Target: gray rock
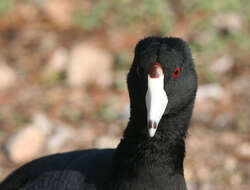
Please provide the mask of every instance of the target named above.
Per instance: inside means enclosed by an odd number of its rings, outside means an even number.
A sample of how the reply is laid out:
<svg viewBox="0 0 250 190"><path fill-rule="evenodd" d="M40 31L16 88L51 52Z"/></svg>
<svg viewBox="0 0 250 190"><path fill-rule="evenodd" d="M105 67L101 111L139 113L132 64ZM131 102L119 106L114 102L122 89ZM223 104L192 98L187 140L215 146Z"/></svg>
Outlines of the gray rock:
<svg viewBox="0 0 250 190"><path fill-rule="evenodd" d="M215 37L217 35L217 31L216 28L213 28L212 27L208 28L208 29L193 35L193 38L196 43L203 46L204 44L208 44L211 43L211 42Z"/></svg>
<svg viewBox="0 0 250 190"><path fill-rule="evenodd" d="M234 79L232 83L231 90L233 94L233 95L238 96L243 96L241 95L248 96L250 97L250 90L246 90L246 89L250 89L250 77L248 76L240 76L235 79Z"/></svg>
<svg viewBox="0 0 250 190"><path fill-rule="evenodd" d="M47 65L44 71L44 75L48 76L51 75L61 72L65 70L66 70L66 66L68 59L68 53L66 49L61 47L62 48L59 48L54 52L49 60Z"/></svg>
<svg viewBox="0 0 250 190"><path fill-rule="evenodd" d="M191 181L187 181L187 186L188 190L199 190L200 188L199 189L199 184L195 182Z"/></svg>
<svg viewBox="0 0 250 190"><path fill-rule="evenodd" d="M221 113L223 114L218 114L213 123L213 125L214 125L219 128L222 129L228 128L232 126L233 122L233 119L231 115L230 117L230 115L226 113Z"/></svg>
<svg viewBox="0 0 250 190"><path fill-rule="evenodd" d="M67 81L70 86L75 87L85 87L89 84L96 84L101 87L105 87L110 86L113 82L113 73L112 71L113 59L111 54L104 50L96 47L92 45L85 44L81 44L74 47L70 54L70 59L67 71Z"/></svg>
<svg viewBox="0 0 250 190"><path fill-rule="evenodd" d="M78 128L76 134L77 132L78 138L73 140L75 141L75 142L79 144L81 144L85 147L92 147L95 139L97 138L99 132L98 131L94 126L90 123L85 122L82 127Z"/></svg>
<svg viewBox="0 0 250 190"><path fill-rule="evenodd" d="M220 144L222 144L227 147L232 147L236 146L238 147L240 143L241 145L241 139L236 133L231 131L230 133L227 129L227 131L225 131L221 134L219 139L218 140Z"/></svg>
<svg viewBox="0 0 250 190"><path fill-rule="evenodd" d="M218 84L214 83L214 84L203 85L198 88L195 105L193 114L193 118L192 118L194 121L203 122L205 123L211 121L213 114L213 113L216 109L217 103L223 100L226 96L225 97L226 94L223 88Z"/></svg>
<svg viewBox="0 0 250 190"><path fill-rule="evenodd" d="M234 60L232 56L228 54L226 54L220 57L215 60L214 61L211 65L210 67L211 71L213 71L219 74L222 74L228 71L232 68L234 64Z"/></svg>
<svg viewBox="0 0 250 190"><path fill-rule="evenodd" d="M50 1L45 1L45 3L43 5L43 9L46 14L57 24L63 27L65 27L69 26L72 22L72 17L74 9L73 4L72 5L71 1L65 0L48 0Z"/></svg>
<svg viewBox="0 0 250 190"><path fill-rule="evenodd" d="M216 189L216 184L215 183L211 181L206 181L208 182L203 183L201 189L202 190L216 190L217 188Z"/></svg>
<svg viewBox="0 0 250 190"><path fill-rule="evenodd" d="M124 106L122 110L121 108L121 111L118 113L117 118L117 119L122 120L128 120L128 119L130 115L130 105L128 104Z"/></svg>
<svg viewBox="0 0 250 190"><path fill-rule="evenodd" d="M54 153L59 151L63 146L65 144L71 140L74 136L75 133L71 127L66 125L62 123L58 123L56 128L54 130L52 134L48 139L47 144L47 148L50 153Z"/></svg>
<svg viewBox="0 0 250 190"><path fill-rule="evenodd" d="M38 113L33 116L32 121L30 124L21 129L15 134L10 137L7 141L6 145L5 146L8 156L13 162L17 163L21 163L26 162L38 156L39 156L45 145L46 140L52 129L53 125L53 124L50 120L45 114L41 113Z"/></svg>
<svg viewBox="0 0 250 190"><path fill-rule="evenodd" d="M39 46L39 54L44 55L42 56L46 56L52 54L50 53L54 51L57 46L59 42L58 41L58 34L57 36L56 32L51 32L53 31L49 32L47 31L42 34L41 40ZM53 57L54 53L52 55ZM60 47L59 49L61 49Z"/></svg>
<svg viewBox="0 0 250 190"><path fill-rule="evenodd" d="M11 161L17 163L21 163L26 162L38 156L41 152L43 148L46 141L46 134L43 132L37 127L33 125L28 125L9 138L5 146L7 153L8 156Z"/></svg>
<svg viewBox="0 0 250 190"><path fill-rule="evenodd" d="M249 142L245 142L239 146L237 150L238 155L240 155L241 156L249 159L250 157L250 143Z"/></svg>
<svg viewBox="0 0 250 190"><path fill-rule="evenodd" d="M98 138L95 142L94 146L97 148L116 148L120 141L120 138L113 137L109 136L102 136Z"/></svg>
<svg viewBox="0 0 250 190"><path fill-rule="evenodd" d="M32 124L38 128L41 132L47 135L52 131L53 125L52 121L44 114L42 113L35 113L37 114L33 115L32 120Z"/></svg>
<svg viewBox="0 0 250 190"><path fill-rule="evenodd" d="M224 91L225 91L222 86L216 83L211 83L213 84L210 84L199 86L196 97L196 101L204 101L209 99L217 101L223 100L222 99L224 96Z"/></svg>
<svg viewBox="0 0 250 190"><path fill-rule="evenodd" d="M107 134L110 136L121 136L122 132L124 131L124 127L120 126L118 123L118 122L114 123L113 123L108 126ZM123 125L126 126L126 125L127 124Z"/></svg>
<svg viewBox="0 0 250 190"><path fill-rule="evenodd" d="M236 158L232 156L228 156L225 160L224 164L224 168L227 169L225 170L231 173L233 173L236 169L238 165L237 159Z"/></svg>
<svg viewBox="0 0 250 190"><path fill-rule="evenodd" d="M232 33L235 32L236 32L242 29L244 23L243 18L240 14L233 12L228 12L230 13L223 14L216 16L213 20L214 25L219 28L223 30L226 30Z"/></svg>
<svg viewBox="0 0 250 190"><path fill-rule="evenodd" d="M15 84L17 79L16 74L12 68L4 62L5 61L0 60L0 82L1 80L0 85L0 91L8 88L14 85Z"/></svg>

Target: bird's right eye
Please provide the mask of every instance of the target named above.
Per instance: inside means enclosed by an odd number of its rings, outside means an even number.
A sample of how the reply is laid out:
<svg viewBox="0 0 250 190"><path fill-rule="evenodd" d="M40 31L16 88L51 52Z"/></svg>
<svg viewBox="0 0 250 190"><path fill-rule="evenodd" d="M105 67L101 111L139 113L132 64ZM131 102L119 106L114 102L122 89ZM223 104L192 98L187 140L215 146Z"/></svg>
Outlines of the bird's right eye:
<svg viewBox="0 0 250 190"><path fill-rule="evenodd" d="M173 74L173 78L175 78L179 76L180 76L181 72L180 67L177 67L174 72Z"/></svg>

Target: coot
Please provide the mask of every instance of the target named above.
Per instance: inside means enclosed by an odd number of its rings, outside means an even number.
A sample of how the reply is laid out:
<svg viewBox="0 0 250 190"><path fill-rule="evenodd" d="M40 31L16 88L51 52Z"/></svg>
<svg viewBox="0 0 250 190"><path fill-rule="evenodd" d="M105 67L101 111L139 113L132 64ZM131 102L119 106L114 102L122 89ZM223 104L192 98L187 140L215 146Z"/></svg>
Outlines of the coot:
<svg viewBox="0 0 250 190"><path fill-rule="evenodd" d="M186 186L183 171L183 162L185 155L185 139L191 118L197 87L197 78L191 53L187 43L178 38L168 37L149 37L140 41L135 48L135 55L134 60L127 77L131 111L128 124L120 143L116 149L99 149L84 150L52 155L35 160L23 166L15 171L4 180L0 185L0 190L185 190Z"/></svg>

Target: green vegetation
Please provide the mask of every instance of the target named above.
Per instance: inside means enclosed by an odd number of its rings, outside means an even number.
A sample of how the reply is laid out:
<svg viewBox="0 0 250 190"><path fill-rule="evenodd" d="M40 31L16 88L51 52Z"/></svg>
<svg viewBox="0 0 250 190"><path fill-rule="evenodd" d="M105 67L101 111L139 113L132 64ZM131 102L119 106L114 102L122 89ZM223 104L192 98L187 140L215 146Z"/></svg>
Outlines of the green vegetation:
<svg viewBox="0 0 250 190"><path fill-rule="evenodd" d="M158 28L158 33L164 33L170 30L170 27L173 21L173 17L172 12L167 1L155 0L144 0L138 1L124 0L118 1L114 0L106 1L102 0L95 3L89 11L85 12L78 10L75 14L75 24L86 30L91 31L103 26L110 27L124 27L133 28L136 24L155 25L155 28Z"/></svg>
<svg viewBox="0 0 250 190"><path fill-rule="evenodd" d="M9 117L8 120L10 123L11 124L15 126L20 126L24 124L29 122L30 120L29 118L22 113L20 112L16 112L12 113Z"/></svg>
<svg viewBox="0 0 250 190"><path fill-rule="evenodd" d="M205 62L209 61L214 57L220 55L232 47L241 51L248 51L250 48L249 28L250 30L250 1L246 0L221 0L223 1L214 0L206 1L208 0L173 1L151 0L140 0L136 1L130 0L108 0L98 0L93 2L89 0L88 8L81 6L76 6L73 16L72 25L84 31L91 32L101 29L105 29L120 28L126 31L141 30L153 35L167 35L174 30L178 19L178 12L181 12L188 21L193 25L191 29L194 36L207 36L206 41L200 40L191 40L190 42L192 50L204 57ZM220 28L214 24L214 19L218 16L222 16L231 13L235 13L241 16L244 26L239 30L226 33ZM0 0L0 15L6 12L16 5L18 0ZM117 57L117 66L124 69L127 69L129 64L127 64L123 54ZM40 7L48 1L44 0L20 0L19 2L31 3ZM52 82L59 80L58 77L52 78ZM73 1L75 5L82 5L77 1Z"/></svg>
<svg viewBox="0 0 250 190"><path fill-rule="evenodd" d="M81 11L75 13L75 23L84 29L90 31L94 29L95 29L102 24L110 9L111 8L109 3L103 1L99 1L101 2L95 4L88 13L85 13Z"/></svg>
<svg viewBox="0 0 250 190"><path fill-rule="evenodd" d="M220 1L214 0L206 1L208 0L192 0L188 1L182 0L182 4L183 4L185 8L185 12L188 13L199 11L206 11L210 13L217 14L222 14L227 12L236 11L241 11L244 6L244 2L241 0L224 0Z"/></svg>
<svg viewBox="0 0 250 190"><path fill-rule="evenodd" d="M108 122L111 121L112 121L117 117L116 108L119 103L119 98L118 98L114 96L114 97L111 98L105 103L97 110L97 114L96 116Z"/></svg>
<svg viewBox="0 0 250 190"><path fill-rule="evenodd" d="M42 81L41 82L46 85L51 85L58 84L60 82L65 80L66 78L66 74L63 70L62 72L56 72L52 74L46 75L45 74L42 78Z"/></svg>
<svg viewBox="0 0 250 190"><path fill-rule="evenodd" d="M12 0L1 0L0 3L0 15L1 15L5 13L11 9L14 5L14 1Z"/></svg>

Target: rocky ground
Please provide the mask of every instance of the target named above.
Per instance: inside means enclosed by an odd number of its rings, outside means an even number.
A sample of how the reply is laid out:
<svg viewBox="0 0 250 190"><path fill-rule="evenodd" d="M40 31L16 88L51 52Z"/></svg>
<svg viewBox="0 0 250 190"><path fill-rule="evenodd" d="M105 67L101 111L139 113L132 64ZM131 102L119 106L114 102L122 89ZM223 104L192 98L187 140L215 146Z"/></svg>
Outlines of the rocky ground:
<svg viewBox="0 0 250 190"><path fill-rule="evenodd" d="M225 12L219 13L209 7L205 8L198 4L198 8L191 11L188 5L176 3L163 4L171 14L167 15L159 9L160 15L148 17L143 14L148 14L148 7L139 7L143 15L137 15L133 9L135 5L126 4L129 13L120 9L121 5L116 3L106 4L101 1L87 1L79 5L77 1L62 1L58 0L44 1L35 1L31 3L3 0L0 6L0 181L16 168L26 162L44 155L78 149L116 147L128 120L129 114L129 103L126 85L126 75L133 58L133 49L139 39L145 36L158 34L179 36L190 42L199 77L199 87L192 121L187 139L187 150L185 164L185 175L190 190L247 190L250 186L250 90L249 39L249 18L243 8L227 8ZM176 24L170 23L171 27L163 26L161 20L151 21L150 19L165 17ZM131 23L123 22L123 13L128 18L133 18ZM74 17L76 10L89 13L80 16ZM155 8L155 4L149 4L149 8ZM85 10L79 10L75 7L80 7ZM187 16L184 11L190 11ZM195 1L190 1L193 6ZM106 8L112 5L112 9Z"/></svg>

